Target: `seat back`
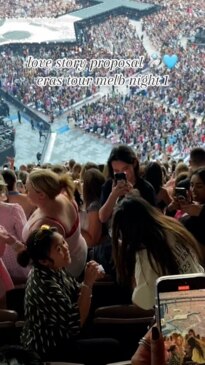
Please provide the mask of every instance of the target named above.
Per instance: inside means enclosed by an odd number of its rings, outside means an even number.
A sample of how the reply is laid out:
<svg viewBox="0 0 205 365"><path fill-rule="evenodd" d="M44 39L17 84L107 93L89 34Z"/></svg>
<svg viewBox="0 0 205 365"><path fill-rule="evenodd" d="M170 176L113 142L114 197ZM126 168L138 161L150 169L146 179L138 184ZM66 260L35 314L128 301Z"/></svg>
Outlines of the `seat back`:
<svg viewBox="0 0 205 365"><path fill-rule="evenodd" d="M18 314L14 311L4 309L0 309L0 346L6 345L10 345L19 344L19 330L16 328L16 324L18 319Z"/></svg>
<svg viewBox="0 0 205 365"><path fill-rule="evenodd" d="M142 336L147 332L147 328L153 321L154 310L145 311L133 305L116 305L114 306L104 307L96 309L94 320L93 320L95 335L103 337L111 337L115 338L120 342L122 351L122 361L129 359L133 355L136 350L139 341Z"/></svg>
<svg viewBox="0 0 205 365"><path fill-rule="evenodd" d="M15 288L10 290L6 292L6 305L7 309L13 310L17 312L19 320L24 320L24 301L25 291L25 287L21 287L19 288Z"/></svg>
<svg viewBox="0 0 205 365"><path fill-rule="evenodd" d="M85 365L83 364L79 364L72 362L47 362L43 364L48 365Z"/></svg>

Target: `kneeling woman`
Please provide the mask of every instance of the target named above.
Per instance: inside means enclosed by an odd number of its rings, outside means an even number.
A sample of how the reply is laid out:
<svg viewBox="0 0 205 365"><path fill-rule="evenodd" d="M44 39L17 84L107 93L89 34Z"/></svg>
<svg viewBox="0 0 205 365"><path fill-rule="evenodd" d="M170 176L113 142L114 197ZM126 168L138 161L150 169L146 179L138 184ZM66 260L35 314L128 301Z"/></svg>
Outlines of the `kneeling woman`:
<svg viewBox="0 0 205 365"><path fill-rule="evenodd" d="M97 278L101 278L104 274L95 261L91 261L86 265L84 280L83 284L78 284L76 280L69 275L64 269L71 262L68 244L62 236L58 233L56 229L44 225L39 229L32 232L26 243L27 248L18 255L18 262L23 266L27 266L31 259L33 268L28 278L25 296L25 323L21 337L22 343L26 349L32 350L38 353L42 360L48 361L55 360L69 361L78 360L79 351L76 351L81 328L85 321L88 315L91 302L92 290L93 285Z"/></svg>
<svg viewBox="0 0 205 365"><path fill-rule="evenodd" d="M159 211L141 198L131 195L125 197L117 206L114 215L112 224L113 252L118 278L121 282L125 284L129 283L133 290L132 300L135 304L144 309L152 309L155 303L155 282L157 278L163 275L172 275L202 272L204 271L198 262L197 255L197 243L193 236L177 221L172 218L165 216Z"/></svg>

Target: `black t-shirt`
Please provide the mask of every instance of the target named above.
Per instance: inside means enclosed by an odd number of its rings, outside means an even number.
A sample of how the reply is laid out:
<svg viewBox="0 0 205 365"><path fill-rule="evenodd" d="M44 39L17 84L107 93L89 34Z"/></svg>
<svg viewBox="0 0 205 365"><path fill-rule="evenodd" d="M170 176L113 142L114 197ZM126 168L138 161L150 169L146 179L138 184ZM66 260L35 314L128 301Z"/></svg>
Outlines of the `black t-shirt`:
<svg viewBox="0 0 205 365"><path fill-rule="evenodd" d="M156 195L154 189L150 183L144 179L143 179L139 177L137 178L137 182L134 186L134 188L138 189L142 198L143 198L151 204L151 205L156 206ZM101 199L101 206L103 206L107 200L112 190L112 186L113 182L112 179L110 179L106 181L102 188Z"/></svg>
<svg viewBox="0 0 205 365"><path fill-rule="evenodd" d="M205 233L204 229L205 219L205 206L203 206L202 210L199 216L191 216L187 215L181 218L180 221L186 228L195 238L198 242L204 245L205 245Z"/></svg>

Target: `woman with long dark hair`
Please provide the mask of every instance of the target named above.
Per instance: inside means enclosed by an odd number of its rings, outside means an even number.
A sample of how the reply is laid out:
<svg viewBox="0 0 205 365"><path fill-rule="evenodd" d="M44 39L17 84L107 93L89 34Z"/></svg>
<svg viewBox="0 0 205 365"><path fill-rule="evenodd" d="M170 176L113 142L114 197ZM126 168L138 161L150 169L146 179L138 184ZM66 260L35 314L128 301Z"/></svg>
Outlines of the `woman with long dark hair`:
<svg viewBox="0 0 205 365"><path fill-rule="evenodd" d="M139 161L134 151L128 145L120 145L113 148L108 159L107 165L108 169L108 179L102 187L101 202L101 207L99 211L99 218L102 223L107 223L110 237L110 242L108 239L107 245L103 247L97 259L104 267L108 261L110 266L107 269L110 274L115 274L113 267L112 256L112 248L110 226L112 216L115 205L127 194L131 191L135 190L141 196L155 206L155 193L151 184L142 178L140 177L139 168ZM125 180L115 181L116 174L123 174L126 176Z"/></svg>
<svg viewBox="0 0 205 365"><path fill-rule="evenodd" d="M156 204L157 208L164 212L166 207L172 202L172 200L168 193L167 189L163 186L163 175L162 168L160 164L160 163L153 161L148 164L145 169L145 177L148 182L152 185L155 191L156 195Z"/></svg>
<svg viewBox="0 0 205 365"><path fill-rule="evenodd" d="M113 255L118 279L125 285L129 284L133 291L132 299L135 304L145 309L149 309L153 307L155 302L155 281L160 276L184 273L204 272L203 268L199 264L197 258L197 243L192 235L177 221L172 218L165 216L157 209L153 207L143 199L132 194L130 194L120 201L115 210L113 217L112 225Z"/></svg>
<svg viewBox="0 0 205 365"><path fill-rule="evenodd" d="M119 198L123 197L125 195L133 189L137 189L140 195L152 205L156 205L155 197L155 193L153 187L147 181L140 177L139 170L139 162L137 157L135 153L129 146L125 145L120 145L113 148L108 159L107 165L108 167L108 179L103 187L102 192L101 202L102 206L99 212L99 217L102 222L107 222L111 218L113 211L115 205ZM124 184L119 183L115 185L114 177L115 173L122 173L122 172L126 174L126 183Z"/></svg>
<svg viewBox="0 0 205 365"><path fill-rule="evenodd" d="M200 249L202 254L202 258L203 266L205 265L205 235L204 231L205 211L205 167L203 167L198 169L193 172L190 178L190 189L192 197L192 202L190 203L186 202L182 202L181 206L181 210L186 213L181 220L184 225L193 235L200 245Z"/></svg>

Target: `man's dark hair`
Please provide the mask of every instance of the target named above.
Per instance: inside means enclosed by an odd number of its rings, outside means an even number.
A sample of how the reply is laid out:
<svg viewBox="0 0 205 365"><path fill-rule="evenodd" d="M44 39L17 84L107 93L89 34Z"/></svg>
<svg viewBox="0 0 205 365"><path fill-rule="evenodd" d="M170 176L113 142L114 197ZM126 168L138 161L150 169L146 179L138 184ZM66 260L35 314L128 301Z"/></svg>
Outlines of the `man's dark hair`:
<svg viewBox="0 0 205 365"><path fill-rule="evenodd" d="M17 178L15 173L14 171L10 169L5 169L7 170L3 170L1 173L7 185L7 187L8 191L12 191L14 190L14 186L16 182Z"/></svg>
<svg viewBox="0 0 205 365"><path fill-rule="evenodd" d="M204 149L200 147L195 147L197 148L193 148L190 153L190 163L194 165L201 166L205 165L205 149Z"/></svg>

